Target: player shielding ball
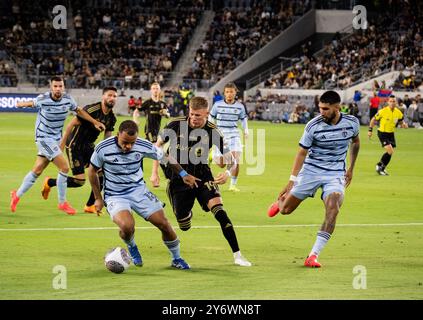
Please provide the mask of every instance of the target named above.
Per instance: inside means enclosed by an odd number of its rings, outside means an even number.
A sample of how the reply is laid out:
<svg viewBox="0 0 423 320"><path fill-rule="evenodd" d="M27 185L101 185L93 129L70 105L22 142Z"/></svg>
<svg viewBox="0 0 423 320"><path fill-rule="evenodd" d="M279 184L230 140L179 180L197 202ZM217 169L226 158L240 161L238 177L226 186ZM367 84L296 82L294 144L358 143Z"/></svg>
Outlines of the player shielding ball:
<svg viewBox="0 0 423 320"><path fill-rule="evenodd" d="M321 251L329 240L334 232L337 217L344 198L345 189L351 183L354 168L360 146L359 133L360 125L358 119L353 116L340 113L340 97L335 91L327 91L321 96L319 105L320 115L308 122L305 128L294 163L289 181L285 188L280 193L278 199L268 210L268 216L273 217L279 212L285 215L292 213L306 197L313 197L318 189L322 189L321 197L325 206L325 219L317 235L316 241L304 263L308 267L322 267L317 259ZM346 171L346 155L350 147L350 160L349 167Z"/></svg>
<svg viewBox="0 0 423 320"><path fill-rule="evenodd" d="M133 120L126 120L121 123L117 136L104 140L97 145L91 157L91 164L88 170L88 174L95 198L95 204L97 211L101 210L105 203L108 212L114 223L120 227L119 235L127 245L135 266L143 266L143 260L134 239L135 227L135 221L132 215L132 211L151 223L161 231L163 241L171 253L172 259L171 266L180 269L190 269L190 267L180 255L180 241L165 215L162 202L152 193L147 188L143 176L143 158L168 161L168 165L174 170L175 174L182 176L183 181L190 188L194 187L198 179L190 175L184 174L182 167L164 154L162 149L155 146L150 142L138 137L138 126ZM98 173L101 169L104 174L104 201L101 194Z"/></svg>
<svg viewBox="0 0 423 320"><path fill-rule="evenodd" d="M24 193L31 188L50 162L53 162L59 170L57 178L58 194L59 203L58 208L68 214L72 215L77 212L66 200L66 194L69 166L62 152L61 146L62 130L69 111L74 111L83 119L91 123L98 130L102 132L105 128L104 124L94 119L84 110L77 106L76 102L70 95L65 93L64 81L61 77L53 76L50 82L50 91L38 96L35 102L26 102L17 104L18 107L35 107L38 111L35 127L35 140L38 150L36 161L31 171L25 177L20 187L16 190L11 190L11 200L10 207L12 212L16 211L17 205Z"/></svg>

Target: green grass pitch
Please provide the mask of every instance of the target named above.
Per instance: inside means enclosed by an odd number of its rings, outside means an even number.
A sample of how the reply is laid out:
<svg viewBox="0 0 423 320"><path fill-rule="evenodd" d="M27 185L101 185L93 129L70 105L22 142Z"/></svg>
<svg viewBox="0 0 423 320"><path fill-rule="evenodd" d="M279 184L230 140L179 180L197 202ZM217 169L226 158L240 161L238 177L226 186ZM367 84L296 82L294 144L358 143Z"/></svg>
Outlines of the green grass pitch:
<svg viewBox="0 0 423 320"><path fill-rule="evenodd" d="M266 216L267 208L287 181L304 126L250 122L251 130L265 129L265 171L260 175L246 175L247 163L242 166L238 185L242 192L234 194L227 191L228 184L221 187L225 207L235 226L242 253L254 264L251 268L235 267L230 249L211 213L203 213L197 204L194 208L193 229L184 233L178 229L165 192L165 182L162 175L161 188L151 189L166 205L165 212L180 237L183 257L193 266L190 272L170 269L170 255L161 240L160 232L142 219L136 218L137 231L135 236L145 263L142 268L130 267L124 274L116 275L107 271L102 260L107 250L116 246L124 246L114 225L106 213L99 217L81 212L90 190L88 183L80 189L68 189L68 200L79 212L74 216L67 216L57 209L57 197L55 188L47 201L42 199L40 192L44 176L57 174L56 167L50 165L31 190L23 196L15 214L9 211L9 191L19 186L26 173L31 169L35 159L34 128L35 114L0 114L0 254L2 266L0 270L0 299L258 299L423 299L423 130L401 129L396 133L398 147L388 168L389 176L377 176L375 166L383 151L376 137L369 142L365 126L361 131L361 148L352 183L347 192L334 235L319 257L323 269L304 269L303 262L315 240L316 233L323 220L324 213L319 191L315 198L308 199L290 216L279 215L272 219ZM55 289L53 284L59 274L53 273L53 268L59 265L66 267L66 289ZM146 181L150 177L151 161L146 158L144 162ZM366 288L354 288L354 283L365 284ZM358 273L353 273L355 266L364 266ZM118 123L129 117L119 117Z"/></svg>

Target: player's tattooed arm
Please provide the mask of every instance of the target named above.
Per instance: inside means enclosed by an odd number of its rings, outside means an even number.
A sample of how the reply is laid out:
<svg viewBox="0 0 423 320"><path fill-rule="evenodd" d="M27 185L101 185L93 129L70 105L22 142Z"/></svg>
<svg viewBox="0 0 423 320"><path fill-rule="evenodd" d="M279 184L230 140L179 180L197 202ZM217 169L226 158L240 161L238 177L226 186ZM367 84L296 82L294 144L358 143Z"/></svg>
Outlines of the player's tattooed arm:
<svg viewBox="0 0 423 320"><path fill-rule="evenodd" d="M350 148L350 164L348 170L346 171L345 178L345 185L347 188L350 184L353 176L353 172L356 160L359 152L360 146L360 142L359 135L352 140Z"/></svg>
<svg viewBox="0 0 423 320"><path fill-rule="evenodd" d="M94 205L95 205L97 212L101 212L101 211L104 206L104 202L101 194L100 187L100 183L99 178L97 173L99 169L94 166L91 163L88 169L88 175L89 181L91 185L93 193L94 193L95 201Z"/></svg>
<svg viewBox="0 0 423 320"><path fill-rule="evenodd" d="M105 129L105 125L91 117L92 116L83 109L79 107L77 107L76 111L78 115L79 116L83 119L93 124L95 128L99 131L104 131Z"/></svg>
<svg viewBox="0 0 423 320"><path fill-rule="evenodd" d="M77 117L74 117L69 123L66 128L64 132L63 136L60 143L60 147L62 151L64 150L66 143L66 142L74 127L77 126L81 125L81 123Z"/></svg>

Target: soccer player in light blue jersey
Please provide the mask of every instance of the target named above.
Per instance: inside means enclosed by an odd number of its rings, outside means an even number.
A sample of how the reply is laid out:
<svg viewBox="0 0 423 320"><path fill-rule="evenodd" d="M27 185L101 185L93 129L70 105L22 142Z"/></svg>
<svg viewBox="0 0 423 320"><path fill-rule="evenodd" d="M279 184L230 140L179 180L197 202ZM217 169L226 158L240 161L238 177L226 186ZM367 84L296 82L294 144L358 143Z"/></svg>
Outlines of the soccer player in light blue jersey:
<svg viewBox="0 0 423 320"><path fill-rule="evenodd" d="M229 190L237 192L240 191L236 186L238 181L240 157L242 152L242 147L240 133L238 127L238 121L241 121L245 139L248 139L248 118L245 107L241 102L236 101L236 96L238 89L234 83L227 83L224 88L224 99L214 103L210 112L209 120L215 123L217 127L222 133L224 137L224 141L234 157L237 163L234 171L234 175L232 175ZM213 148L213 159L216 164L223 168L225 165L223 157L218 148Z"/></svg>
<svg viewBox="0 0 423 320"><path fill-rule="evenodd" d="M314 196L317 190L321 187L322 191L321 198L325 204L326 213L324 221L317 235L316 241L304 263L305 267L322 267L317 260L318 256L330 238L335 229L336 219L344 198L345 189L351 182L353 175L353 171L360 147L359 132L359 120L353 116L340 113L340 97L335 91L327 91L321 96L319 105L320 115L309 121L305 127L287 186L279 194L278 201L271 205L267 213L271 218L280 212L287 215L293 212L305 198ZM346 157L349 148L350 154L349 168L346 170Z"/></svg>
<svg viewBox="0 0 423 320"><path fill-rule="evenodd" d="M104 140L97 145L92 155L88 174L95 198L96 209L100 212L105 203L108 212L114 223L119 226L121 238L127 245L133 261L136 266L143 266L142 258L134 239L135 227L135 221L132 215L132 211L151 223L161 231L163 241L169 250L172 257L171 266L180 269L191 269L180 255L180 242L174 230L167 219L163 210L163 204L155 195L148 190L143 175L143 159L148 158L156 160L168 161L170 166L183 180L191 188L196 187L198 179L189 174L173 159L165 155L162 149L155 146L150 142L144 139L138 138L138 126L133 120L125 120L120 125L118 135ZM99 179L97 173L101 168L103 172L104 194L104 201L101 194Z"/></svg>
<svg viewBox="0 0 423 320"><path fill-rule="evenodd" d="M16 107L35 107L38 111L35 128L35 140L38 150L36 161L31 171L25 177L20 187L16 190L11 190L11 211L15 212L18 203L23 194L30 189L50 162L53 162L59 170L57 178L58 195L59 203L58 208L71 216L77 212L66 200L66 194L69 166L63 154L60 145L64 123L69 111L74 111L82 118L92 123L97 130L102 131L106 128L101 122L95 120L84 110L78 106L72 97L64 92L65 88L63 79L58 76L53 76L50 82L50 91L38 96L35 101L18 103Z"/></svg>

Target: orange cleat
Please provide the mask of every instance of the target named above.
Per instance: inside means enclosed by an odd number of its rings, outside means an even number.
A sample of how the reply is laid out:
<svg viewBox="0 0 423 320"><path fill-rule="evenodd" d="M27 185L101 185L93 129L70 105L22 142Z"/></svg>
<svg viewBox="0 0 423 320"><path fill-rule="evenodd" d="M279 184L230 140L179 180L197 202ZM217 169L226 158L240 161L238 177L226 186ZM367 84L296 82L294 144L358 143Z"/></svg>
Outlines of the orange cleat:
<svg viewBox="0 0 423 320"><path fill-rule="evenodd" d="M15 212L16 210L17 205L20 199L17 195L16 192L16 190L13 190L10 192L11 198L10 208L12 212Z"/></svg>
<svg viewBox="0 0 423 320"><path fill-rule="evenodd" d="M43 185L42 192L41 190L42 197L46 200L47 200L50 192L51 188L48 184L48 179L49 181L50 177L46 177L44 180Z"/></svg>
<svg viewBox="0 0 423 320"><path fill-rule="evenodd" d="M304 263L304 266L314 268L320 268L321 266L322 265L318 262L317 261L317 257L316 255L312 255L308 257L307 257Z"/></svg>
<svg viewBox="0 0 423 320"><path fill-rule="evenodd" d="M97 212L97 210L95 206L96 205L87 206L86 204L84 207L84 212L87 213L100 215L102 214L101 210L100 212Z"/></svg>
<svg viewBox="0 0 423 320"><path fill-rule="evenodd" d="M268 209L267 213L269 217L273 217L279 213L280 212L279 208L278 201L277 201L273 203Z"/></svg>
<svg viewBox="0 0 423 320"><path fill-rule="evenodd" d="M58 205L58 208L63 211L69 215L74 215L76 212L76 210L70 206L71 205L67 202L63 202Z"/></svg>

